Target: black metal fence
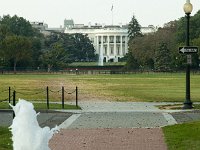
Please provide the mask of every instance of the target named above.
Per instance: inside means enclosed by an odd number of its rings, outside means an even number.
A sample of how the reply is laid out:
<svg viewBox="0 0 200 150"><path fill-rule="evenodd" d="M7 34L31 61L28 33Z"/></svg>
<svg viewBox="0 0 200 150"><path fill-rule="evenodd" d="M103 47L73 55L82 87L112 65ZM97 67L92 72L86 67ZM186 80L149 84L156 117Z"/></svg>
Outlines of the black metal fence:
<svg viewBox="0 0 200 150"><path fill-rule="evenodd" d="M62 109L64 109L65 103L65 95L73 95L74 93L75 99L75 103L77 108L78 106L78 87L76 86L77 87L73 90L65 90L65 88L63 85L60 90L53 90L47 86L46 89L38 91L38 92L25 91L23 90L25 92L21 92L20 90L17 91L16 89L9 87L7 89L0 91L0 97L0 102L5 102L12 103L15 107L17 94L23 96L30 96L37 95L41 96L41 95L45 97L46 101L42 100L42 97L41 99L42 104L43 102L46 103L47 109L50 109L50 105L49 104L51 103L50 98L50 93L53 94L59 94L61 98ZM6 93L8 93L7 98L2 98L1 97L3 97L2 94L5 97ZM59 102L58 100L54 101L51 102ZM32 99L26 99L29 100L34 100Z"/></svg>
<svg viewBox="0 0 200 150"><path fill-rule="evenodd" d="M52 70L49 72L45 70L19 70L15 71L9 70L0 71L0 76L6 74L72 74L77 75L86 74L90 75L107 74L149 74L166 73L185 73L185 70L177 70L164 72L151 70L143 70L127 71L111 69L112 70L106 69L86 69L80 68L74 69L74 68L72 69L56 70ZM198 70L191 70L191 73L194 74L200 74L200 69Z"/></svg>

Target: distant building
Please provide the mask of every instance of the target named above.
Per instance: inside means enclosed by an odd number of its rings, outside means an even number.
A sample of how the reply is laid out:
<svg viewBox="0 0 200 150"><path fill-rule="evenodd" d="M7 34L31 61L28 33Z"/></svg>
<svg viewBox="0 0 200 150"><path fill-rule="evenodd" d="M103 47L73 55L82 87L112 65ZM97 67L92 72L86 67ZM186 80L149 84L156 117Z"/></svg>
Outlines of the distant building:
<svg viewBox="0 0 200 150"><path fill-rule="evenodd" d="M74 21L71 19L67 20L66 18L64 21L64 28L73 28L74 26Z"/></svg>
<svg viewBox="0 0 200 150"><path fill-rule="evenodd" d="M45 31L48 27L48 25L42 22L31 22L32 27L36 28L37 29L41 32L41 31Z"/></svg>
<svg viewBox="0 0 200 150"><path fill-rule="evenodd" d="M128 52L128 25L124 25L118 26L119 25L114 25L106 26L108 25L103 26L103 25L96 24L93 26L90 24L86 26L87 25L81 24L71 24L74 23L73 20L65 20L64 23L65 33L71 34L78 33L87 34L95 48L96 52L99 56L100 65L102 65L104 61L105 62L118 62L119 58L121 58L125 56ZM151 25L147 27L141 27L141 30L143 34L148 34L156 31L155 27Z"/></svg>
<svg viewBox="0 0 200 150"><path fill-rule="evenodd" d="M60 27L61 28L49 28L47 24L42 22L31 22L32 27L33 27L37 29L42 33L47 36L48 35L49 35L53 32L65 33L64 32L64 28Z"/></svg>
<svg viewBox="0 0 200 150"><path fill-rule="evenodd" d="M78 33L87 34L93 45L96 51L96 54L100 55L99 56L99 65L103 65L103 62L118 62L119 59L125 56L128 52L128 25L103 25L99 24L91 25L91 22L87 25L81 24L74 24L74 21L71 19L65 19L64 22L64 27L56 28L48 28L48 25L42 22L31 22L31 25L35 28L39 29L41 33L45 35L49 35L53 32L67 33L70 34ZM141 31L143 34L147 34L152 33L156 31L156 28L152 25L147 26L149 27L141 27Z"/></svg>

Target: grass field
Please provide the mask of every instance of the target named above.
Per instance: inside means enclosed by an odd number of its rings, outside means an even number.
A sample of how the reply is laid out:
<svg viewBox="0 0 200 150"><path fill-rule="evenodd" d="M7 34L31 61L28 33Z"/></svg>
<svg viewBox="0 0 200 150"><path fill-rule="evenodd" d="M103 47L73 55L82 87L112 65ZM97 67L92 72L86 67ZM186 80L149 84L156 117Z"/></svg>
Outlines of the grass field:
<svg viewBox="0 0 200 150"><path fill-rule="evenodd" d="M143 101L147 102L151 101L162 102L183 102L185 98L185 74L171 73L162 73L156 74L143 74L121 75L70 75L62 74L56 75L52 74L46 75L30 75L26 74L22 75L0 75L0 100L8 99L8 87L10 86L12 90L16 90L17 98L21 98L29 100L46 100L46 87L48 86L50 90L49 95L50 101L60 101L61 97L61 87L64 86L65 88L65 100L75 100L75 95L74 91L76 86L78 87L79 91L79 100L94 100L98 99L102 100L125 101ZM192 101L200 101L200 75L195 75L191 74L191 97Z"/></svg>
<svg viewBox="0 0 200 150"><path fill-rule="evenodd" d="M170 126L164 127L163 130L165 137L166 142L168 146L168 150L199 150L200 148L200 121L196 121L198 122L193 122L181 124Z"/></svg>
<svg viewBox="0 0 200 150"><path fill-rule="evenodd" d="M12 146L11 133L8 128L9 127L1 127L0 125L0 150L12 150Z"/></svg>

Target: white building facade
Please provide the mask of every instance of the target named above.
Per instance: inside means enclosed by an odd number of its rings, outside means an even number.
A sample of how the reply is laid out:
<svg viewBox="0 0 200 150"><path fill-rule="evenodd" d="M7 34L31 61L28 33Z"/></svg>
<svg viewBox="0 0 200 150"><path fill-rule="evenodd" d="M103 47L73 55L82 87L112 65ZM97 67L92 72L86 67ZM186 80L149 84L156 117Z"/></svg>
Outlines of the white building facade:
<svg viewBox="0 0 200 150"><path fill-rule="evenodd" d="M124 57L125 55L128 51L128 36L127 29L119 27L120 26L109 26L99 27L101 26L82 27L78 26L80 27L66 28L65 33L71 34L76 33L78 33L87 34L91 41L95 49L97 54L99 55L99 59L102 61L107 62L109 61L114 62L118 62L118 59Z"/></svg>
<svg viewBox="0 0 200 150"><path fill-rule="evenodd" d="M71 34L78 33L87 34L91 41L96 51L96 52L99 56L99 65L103 65L103 62L118 62L119 59L125 56L128 52L128 27L127 25L117 26L103 26L99 25L91 26L92 25L85 26L82 24L77 24L72 25L71 22L73 21L65 20L65 33ZM142 27L141 29L142 33L146 34L151 33L156 31L156 30L154 26L150 26L148 27ZM70 26L67 26L67 22L70 22Z"/></svg>
<svg viewBox="0 0 200 150"><path fill-rule="evenodd" d="M93 38L89 36L92 41L96 51L99 56L99 60L103 59L104 62L109 62L107 61L114 62L118 62L119 58L120 58L124 57L127 52L128 54L128 34L126 29L115 26L109 26L105 27L96 31L96 33Z"/></svg>
<svg viewBox="0 0 200 150"><path fill-rule="evenodd" d="M44 34L45 35L50 35L52 31L57 32L72 34L77 33L87 34L93 45L97 54L99 55L99 65L103 65L103 62L118 62L120 58L124 57L128 52L128 25L119 25L121 26L113 25L107 26L99 25L97 24L93 26L89 24L90 25L86 26L83 24L74 24L74 22L72 19L66 20L65 18L64 23L64 27L56 28L48 28L48 25L42 22L31 22L32 26L40 30L40 32ZM156 28L152 25L147 26L149 27L141 27L141 31L143 34L147 34L151 33L156 32Z"/></svg>

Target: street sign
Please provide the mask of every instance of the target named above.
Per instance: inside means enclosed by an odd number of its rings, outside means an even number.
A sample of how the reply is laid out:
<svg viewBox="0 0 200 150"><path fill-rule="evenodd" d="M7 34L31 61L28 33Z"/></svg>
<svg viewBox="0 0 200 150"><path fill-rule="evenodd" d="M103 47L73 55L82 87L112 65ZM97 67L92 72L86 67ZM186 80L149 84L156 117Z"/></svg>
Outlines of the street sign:
<svg viewBox="0 0 200 150"><path fill-rule="evenodd" d="M192 59L191 55L187 55L187 64L191 64L190 65L192 64Z"/></svg>
<svg viewBox="0 0 200 150"><path fill-rule="evenodd" d="M186 54L197 53L198 51L198 47L192 46L187 46L183 47L179 47L179 53Z"/></svg>

